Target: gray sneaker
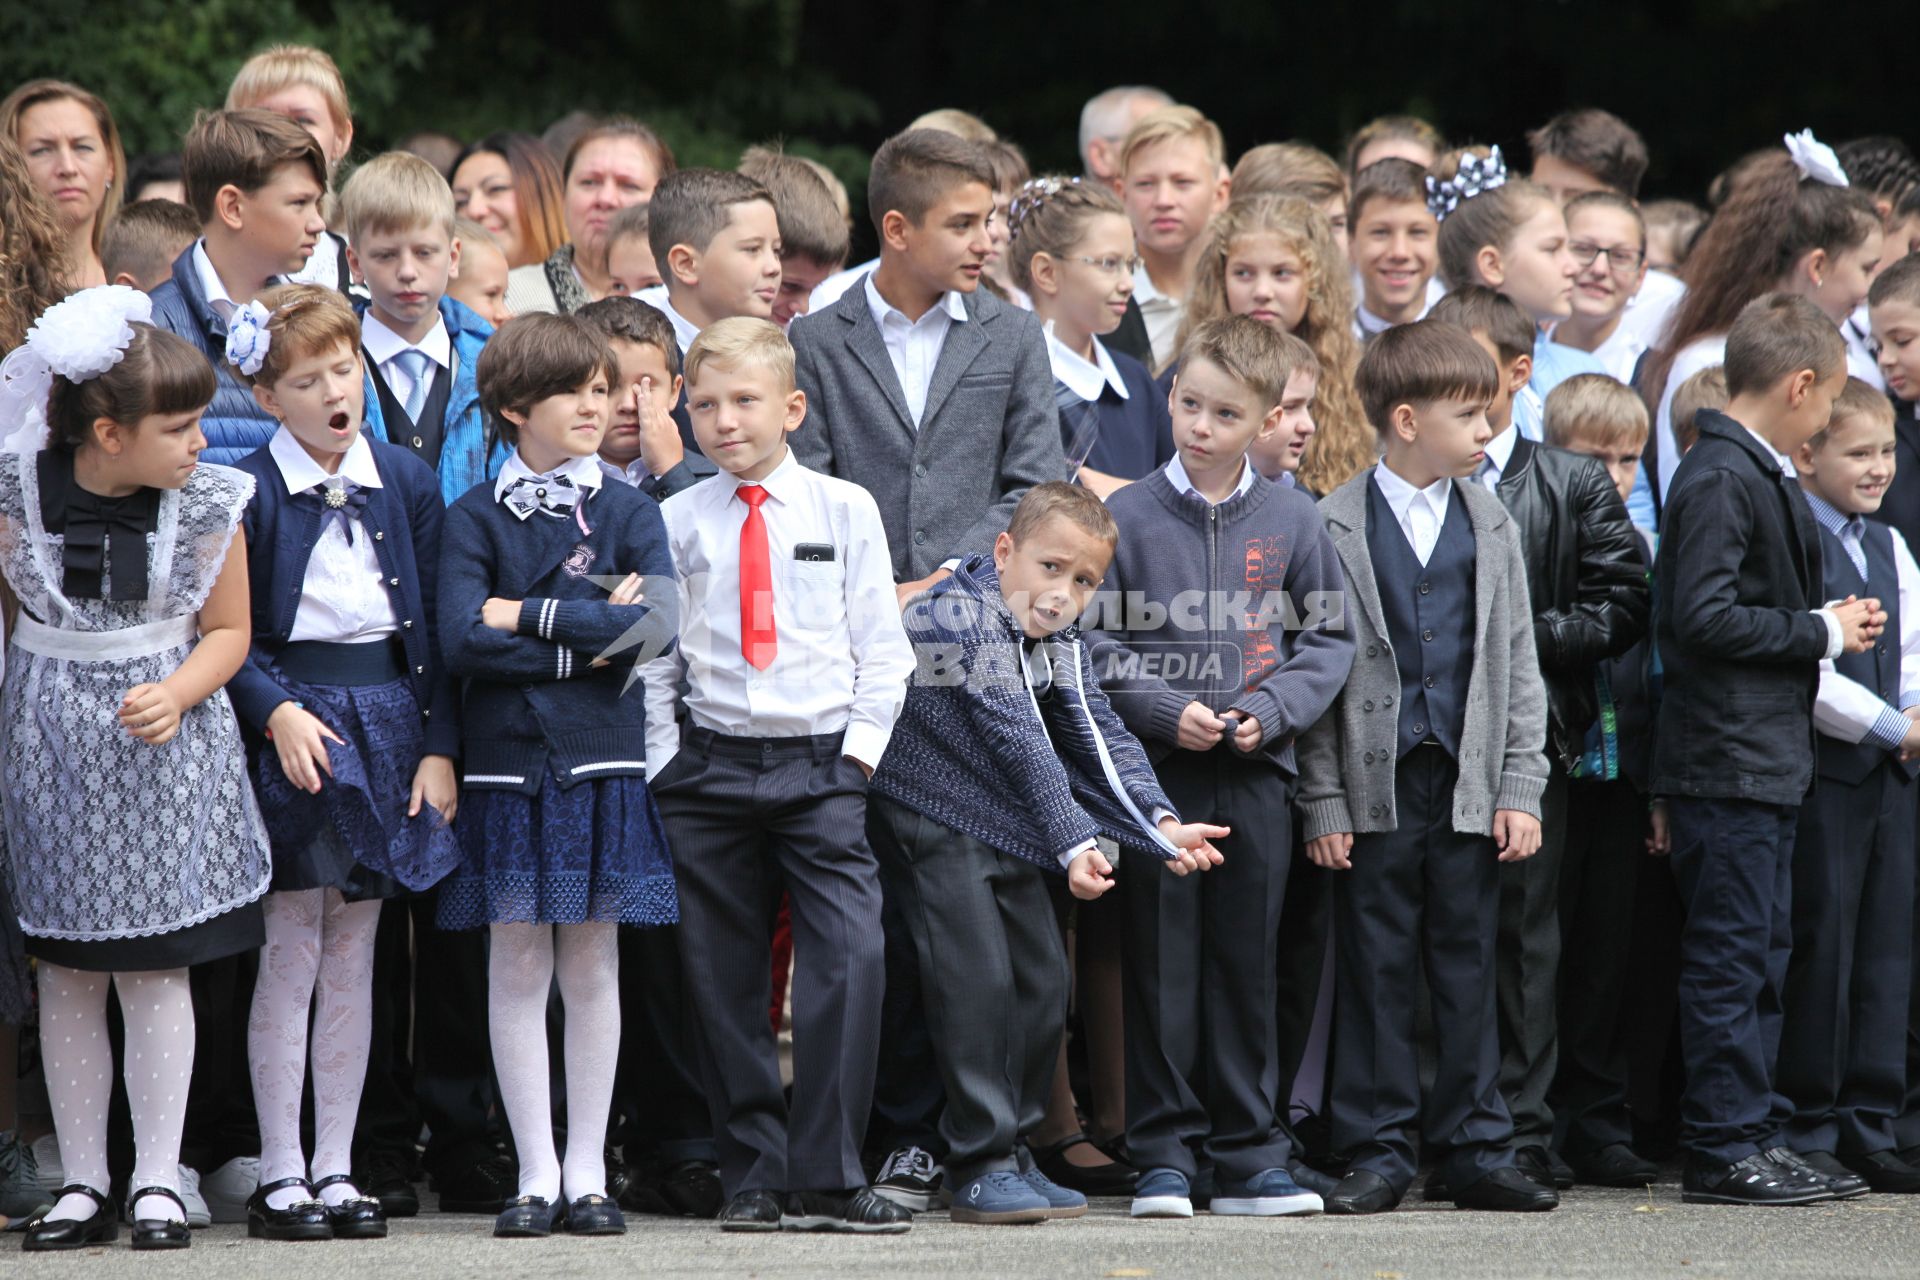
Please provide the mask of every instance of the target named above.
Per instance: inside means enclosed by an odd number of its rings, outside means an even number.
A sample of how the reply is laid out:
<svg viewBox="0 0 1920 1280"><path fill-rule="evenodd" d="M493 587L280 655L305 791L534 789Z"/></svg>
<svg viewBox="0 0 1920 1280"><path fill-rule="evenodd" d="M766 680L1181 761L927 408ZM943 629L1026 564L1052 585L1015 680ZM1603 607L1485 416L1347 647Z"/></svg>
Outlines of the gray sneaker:
<svg viewBox="0 0 1920 1280"><path fill-rule="evenodd" d="M31 1219L51 1208L53 1200L41 1187L39 1171L32 1149L14 1133L7 1133L0 1141L0 1218L9 1230L22 1228Z"/></svg>
<svg viewBox="0 0 1920 1280"><path fill-rule="evenodd" d="M182 1164L178 1166L179 1191L188 1226L193 1229L204 1229L212 1226L212 1216L208 1205L200 1189L200 1173L194 1168Z"/></svg>

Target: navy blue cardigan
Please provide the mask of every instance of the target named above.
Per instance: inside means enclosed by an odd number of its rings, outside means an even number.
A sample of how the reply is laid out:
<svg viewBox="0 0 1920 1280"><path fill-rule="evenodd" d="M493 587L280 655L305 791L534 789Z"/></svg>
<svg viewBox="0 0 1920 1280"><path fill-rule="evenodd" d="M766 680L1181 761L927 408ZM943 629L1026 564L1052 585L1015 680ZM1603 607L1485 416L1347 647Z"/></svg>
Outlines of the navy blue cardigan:
<svg viewBox="0 0 1920 1280"><path fill-rule="evenodd" d="M390 590L411 684L424 720L426 754L458 756L459 740L456 701L436 645L436 595L443 510L436 476L423 462L401 448L369 439L382 487L365 490L369 500L356 526L356 537L370 537ZM280 680L276 657L290 639L311 555L322 529L323 505L311 494L290 494L270 450L263 446L235 464L257 482L241 521L247 545L252 633L250 656L227 686L240 721L260 733L274 709L294 696Z"/></svg>
<svg viewBox="0 0 1920 1280"><path fill-rule="evenodd" d="M605 777L645 775L644 705L638 691L625 697L632 667L669 649L677 634L678 592L659 503L618 481L587 492L573 516L561 520L538 512L523 523L497 501L490 481L475 485L448 509L443 529L438 632L449 673L464 681L462 765L465 787L538 794L548 771L563 788ZM649 579L644 603L614 606L594 577L622 577L635 571ZM481 610L489 596L523 601L517 634L486 627ZM596 656L621 645L607 666L593 667Z"/></svg>
<svg viewBox="0 0 1920 1280"><path fill-rule="evenodd" d="M1046 640L1055 676L1044 703L1031 692L1025 672L1021 629L1004 602L993 561L977 554L909 606L903 620L919 661L886 752L870 783L874 791L1005 853L1061 873L1060 855L1098 836L1165 859L1175 852L1151 820L1156 809L1175 813L1138 741L1127 731L1095 680L1088 651L1074 625Z"/></svg>
<svg viewBox="0 0 1920 1280"><path fill-rule="evenodd" d="M1096 401L1081 400L1056 380L1056 401L1061 405L1063 447L1070 451L1087 412L1097 415L1097 434L1084 465L1126 481L1139 480L1171 460L1177 454L1172 439L1167 389L1156 385L1143 365L1123 352L1107 351L1128 390L1125 399L1104 384Z"/></svg>

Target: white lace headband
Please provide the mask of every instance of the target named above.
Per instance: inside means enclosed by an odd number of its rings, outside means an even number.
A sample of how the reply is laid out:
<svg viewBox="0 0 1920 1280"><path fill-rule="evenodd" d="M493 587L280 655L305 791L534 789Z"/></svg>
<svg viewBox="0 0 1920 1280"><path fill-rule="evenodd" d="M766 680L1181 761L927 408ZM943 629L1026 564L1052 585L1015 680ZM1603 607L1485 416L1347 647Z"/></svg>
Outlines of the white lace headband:
<svg viewBox="0 0 1920 1280"><path fill-rule="evenodd" d="M28 332L25 342L0 363L0 448L17 452L34 452L45 447L48 429L46 414L55 373L77 384L100 375L117 366L134 339L133 323L151 323L153 303L146 293L128 286L110 285L91 288L72 294L43 313Z"/></svg>
<svg viewBox="0 0 1920 1280"><path fill-rule="evenodd" d="M1811 129L1803 129L1800 133L1784 135L1783 143L1802 177L1838 187L1850 186L1849 179L1836 153L1829 147L1816 139Z"/></svg>
<svg viewBox="0 0 1920 1280"><path fill-rule="evenodd" d="M1470 152L1462 154L1455 175L1450 179L1438 180L1431 175L1426 177L1427 205L1436 220L1442 221L1466 200L1504 185L1508 178L1508 171L1498 145L1489 148L1489 153L1485 158Z"/></svg>

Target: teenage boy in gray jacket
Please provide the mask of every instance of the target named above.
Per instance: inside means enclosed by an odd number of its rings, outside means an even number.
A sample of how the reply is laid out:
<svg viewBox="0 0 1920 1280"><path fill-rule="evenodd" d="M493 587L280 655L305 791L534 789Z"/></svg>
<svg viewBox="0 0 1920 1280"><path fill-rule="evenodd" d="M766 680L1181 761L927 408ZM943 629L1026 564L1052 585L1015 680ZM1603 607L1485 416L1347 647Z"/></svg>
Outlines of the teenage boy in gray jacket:
<svg viewBox="0 0 1920 1280"><path fill-rule="evenodd" d="M1357 390L1384 446L1383 461L1324 498L1320 506L1350 585L1346 614L1357 648L1352 674L1332 709L1300 742L1301 802L1311 860L1336 870L1336 1023L1331 1105L1334 1146L1353 1155L1349 1171L1325 1203L1329 1213L1373 1213L1392 1209L1407 1192L1417 1166L1421 1110L1413 999L1423 958L1432 996L1439 1065L1423 1124L1457 1206L1493 1210L1552 1210L1558 1197L1515 1166L1512 1119L1499 1091L1494 970L1500 863L1526 859L1540 848L1540 799L1546 783L1546 699L1537 663L1524 561L1516 528L1497 496L1463 479L1475 473L1492 433L1486 417L1498 375L1492 358L1463 329L1427 320L1384 332L1368 347L1356 375Z"/></svg>

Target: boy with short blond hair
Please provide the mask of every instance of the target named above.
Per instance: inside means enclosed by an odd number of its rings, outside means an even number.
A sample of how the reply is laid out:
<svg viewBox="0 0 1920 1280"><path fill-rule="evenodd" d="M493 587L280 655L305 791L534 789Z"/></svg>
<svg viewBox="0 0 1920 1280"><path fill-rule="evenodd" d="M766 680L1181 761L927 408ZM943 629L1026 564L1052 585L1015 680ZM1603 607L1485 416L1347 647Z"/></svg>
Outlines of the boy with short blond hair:
<svg viewBox="0 0 1920 1280"><path fill-rule="evenodd" d="M455 221L455 239L459 246L461 269L449 282L447 295L468 308L496 330L512 317L505 300L509 268L507 258L498 241L489 231L478 223L463 217Z"/></svg>
<svg viewBox="0 0 1920 1280"><path fill-rule="evenodd" d="M1708 410L1723 411L1730 399L1723 365L1713 365L1698 371L1687 379L1676 391L1672 404L1672 416L1676 444L1683 456L1692 449L1699 439L1702 412Z"/></svg>
<svg viewBox="0 0 1920 1280"><path fill-rule="evenodd" d="M615 293L631 297L647 294L643 301L664 295L664 283L650 243L651 211L650 203L628 206L615 214L608 227L606 238L610 287Z"/></svg>
<svg viewBox="0 0 1920 1280"><path fill-rule="evenodd" d="M1192 106L1176 105L1149 112L1134 124L1121 147L1120 193L1134 231L1142 266L1135 273L1134 301L1138 304L1151 343L1151 369L1157 372L1170 362L1210 220L1225 207L1229 193L1224 138L1218 126Z"/></svg>
<svg viewBox="0 0 1920 1280"><path fill-rule="evenodd" d="M171 200L149 199L122 206L106 226L101 247L101 265L109 283L129 286L151 293L170 277L173 262L199 237L200 225L189 207Z"/></svg>
<svg viewBox="0 0 1920 1280"><path fill-rule="evenodd" d="M662 504L675 566L683 579L678 649L644 667L649 778L676 861L681 917L679 937L728 1204L719 1215L722 1230L906 1231L912 1215L872 1194L860 1159L877 1061L883 969L877 868L865 833L867 781L886 748L914 663L894 599L884 529L873 499L859 486L805 469L786 442L808 413L808 396L794 385L794 350L771 320L734 316L709 325L686 355L687 404L697 442L721 471ZM796 950L792 1105L784 1101L779 1057L766 1012L772 999L768 911L781 884L790 896Z"/></svg>
<svg viewBox="0 0 1920 1280"><path fill-rule="evenodd" d="M784 328L797 316L807 314L813 290L844 266L850 247L850 227L844 209L811 163L770 146L754 146L744 153L738 170L766 187L773 199L780 235L781 280L771 319Z"/></svg>
<svg viewBox="0 0 1920 1280"><path fill-rule="evenodd" d="M1141 1173L1131 1209L1137 1217L1187 1217L1203 1159L1215 1169L1215 1214L1282 1215L1319 1212L1320 1197L1296 1185L1289 1168L1297 1152L1277 1092L1277 937L1290 861L1295 742L1334 702L1353 660L1353 640L1330 607L1346 587L1334 548L1307 497L1261 477L1248 456L1255 439L1275 433L1291 367L1281 334L1251 317L1228 317L1199 326L1188 338L1170 395L1174 459L1108 498L1120 535L1103 597L1095 667L1119 717L1153 754L1160 783L1185 814L1238 832L1220 844L1226 862L1205 883L1166 880L1145 856L1122 850L1125 957L1127 1148ZM1206 597L1198 622L1182 603L1197 591Z"/></svg>
<svg viewBox="0 0 1920 1280"><path fill-rule="evenodd" d="M1501 1093L1494 956L1503 865L1524 862L1540 847L1547 714L1519 527L1494 492L1470 481L1493 434L1485 413L1500 380L1495 360L1466 330L1431 319L1389 329L1368 345L1356 373L1356 389L1384 445L1383 459L1319 504L1349 584L1345 615L1360 654L1333 708L1302 737L1300 802L1311 860L1335 870L1336 1020L1330 1104L1334 1146L1352 1156L1348 1171L1325 1202L1329 1213L1372 1214L1395 1208L1414 1179L1421 1136L1441 1152L1446 1195L1462 1208L1531 1212L1555 1208L1558 1196L1516 1168L1512 1121ZM1414 1002L1422 961L1433 1004L1438 1071L1423 1107Z"/></svg>
<svg viewBox="0 0 1920 1280"><path fill-rule="evenodd" d="M1852 377L1834 403L1829 424L1793 455L1799 481L1819 528L1826 599L1867 595L1885 602L1888 639L1866 651L1823 662L1812 716L1818 733L1817 784L1800 812L1792 863L1793 950L1785 976L1777 1089L1792 1106L1785 1142L1823 1173L1859 1175L1876 1192L1920 1194L1920 1170L1900 1155L1894 1123L1904 1106L1915 874L1915 753L1920 751L1920 570L1900 533L1866 517L1878 508L1895 471L1894 412L1885 394Z"/></svg>
<svg viewBox="0 0 1920 1280"><path fill-rule="evenodd" d="M456 211L450 186L430 163L409 152L388 152L358 167L340 192L340 206L347 233L349 266L371 295L363 313L362 342L367 369L366 424L373 436L407 449L436 471L447 503L497 474L509 451L503 441L488 441L476 378L479 357L494 329L475 313L447 295L449 283L459 272L462 245L455 238Z"/></svg>
<svg viewBox="0 0 1920 1280"><path fill-rule="evenodd" d="M200 112L185 140L181 157L187 200L201 226L201 237L173 261L172 278L153 290L153 323L196 344L214 367L220 387L200 424L208 442L201 460L228 465L268 442L279 424L261 408L225 358L226 326L236 310L304 267L326 230L321 206L328 187L328 162L314 136L293 121L261 109Z"/></svg>

